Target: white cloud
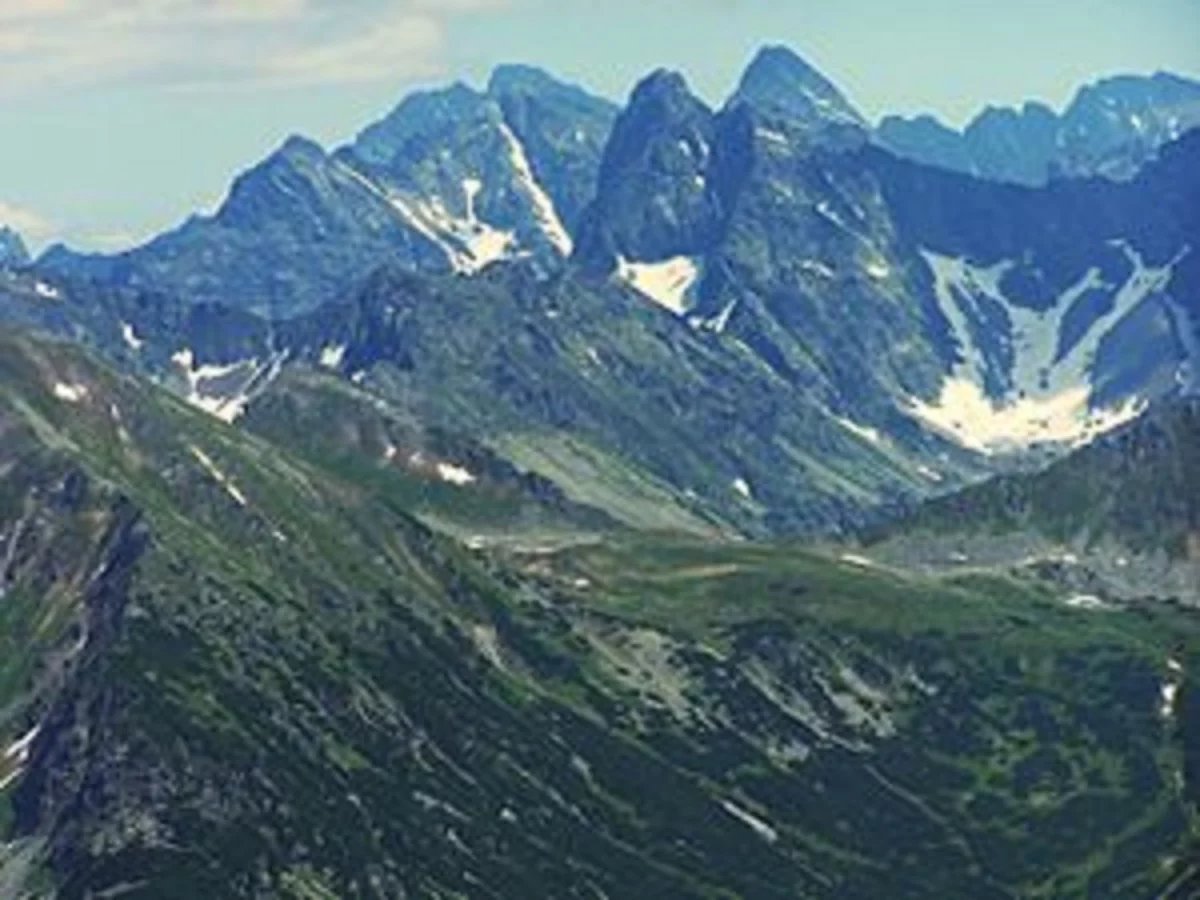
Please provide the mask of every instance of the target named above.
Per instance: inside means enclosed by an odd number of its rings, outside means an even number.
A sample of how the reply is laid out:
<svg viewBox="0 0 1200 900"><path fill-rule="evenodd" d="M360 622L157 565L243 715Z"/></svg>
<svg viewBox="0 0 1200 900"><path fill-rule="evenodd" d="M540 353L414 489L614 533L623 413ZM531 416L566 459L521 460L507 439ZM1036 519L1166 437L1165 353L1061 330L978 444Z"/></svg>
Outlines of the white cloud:
<svg viewBox="0 0 1200 900"><path fill-rule="evenodd" d="M290 85L323 82L427 77L440 71L447 24L451 19L505 7L510 0L195 0L0 0L0 92L17 92L37 87L130 80L177 86L259 82Z"/></svg>
<svg viewBox="0 0 1200 900"><path fill-rule="evenodd" d="M20 233L22 237L31 244L36 244L56 234L57 226L45 217L35 211L25 207L0 201L0 226L8 226Z"/></svg>
<svg viewBox="0 0 1200 900"><path fill-rule="evenodd" d="M399 65L403 65L405 76L425 76L437 73L436 51L443 43L443 29L438 17L416 11L404 11L369 29L333 41L300 45L283 49L259 61L255 67L255 74L267 80L288 83L316 83L334 81L361 81L387 77L395 74Z"/></svg>

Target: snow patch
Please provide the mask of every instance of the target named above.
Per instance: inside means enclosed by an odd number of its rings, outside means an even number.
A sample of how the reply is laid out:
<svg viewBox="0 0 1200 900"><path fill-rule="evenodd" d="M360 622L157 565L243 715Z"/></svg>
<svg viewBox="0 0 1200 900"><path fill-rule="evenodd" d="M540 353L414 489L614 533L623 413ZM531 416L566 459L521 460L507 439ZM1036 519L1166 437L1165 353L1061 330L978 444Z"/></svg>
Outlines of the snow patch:
<svg viewBox="0 0 1200 900"><path fill-rule="evenodd" d="M791 150L791 143L787 136L777 131L767 128L759 126L754 129L755 136L773 147L784 150Z"/></svg>
<svg viewBox="0 0 1200 900"><path fill-rule="evenodd" d="M509 148L510 161L517 174L519 184L525 193L532 206L532 210L540 228L550 242L563 257L569 257L573 250L573 241L563 224L549 195L536 180L524 146L506 124L501 123L499 129Z"/></svg>
<svg viewBox="0 0 1200 900"><path fill-rule="evenodd" d="M189 347L174 353L171 359L182 372L187 384L185 399L189 404L227 423L233 423L243 415L251 400L277 377L286 359L286 353L276 354L262 364L253 359L222 365L197 365L193 351ZM240 372L245 372L244 376L239 378L236 393L220 394L206 390L206 386L217 381L225 381Z"/></svg>
<svg viewBox="0 0 1200 900"><path fill-rule="evenodd" d="M860 120L852 113L848 111L841 105L828 97L818 93L809 86L801 86L802 92L809 101L820 110L824 118L843 122L855 125L861 125Z"/></svg>
<svg viewBox="0 0 1200 900"><path fill-rule="evenodd" d="M502 670L506 669L502 649L501 641L497 630L493 625L480 625L473 626L470 633L472 640L480 654L492 665L496 668Z"/></svg>
<svg viewBox="0 0 1200 900"><path fill-rule="evenodd" d="M71 384L59 382L55 384L53 391L55 397L60 400L69 403L76 404L82 402L89 394L87 387L81 384Z"/></svg>
<svg viewBox="0 0 1200 900"><path fill-rule="evenodd" d="M707 318L700 316L693 316L688 319L689 323L695 330L705 330L717 334L722 334L727 330L733 314L736 310L739 302L736 298L729 301L723 309L717 315Z"/></svg>
<svg viewBox="0 0 1200 900"><path fill-rule="evenodd" d="M440 197L426 199L387 190L340 160L337 164L340 170L390 205L408 225L440 248L455 271L464 274L474 274L491 263L510 256L515 240L513 232L499 230L477 219L474 213L474 200L482 185L472 179L464 180L463 187L467 199L468 215L467 219L459 219L449 213Z"/></svg>
<svg viewBox="0 0 1200 900"><path fill-rule="evenodd" d="M753 500L753 494L750 484L743 478L737 478L732 484L733 490L747 500Z"/></svg>
<svg viewBox="0 0 1200 900"><path fill-rule="evenodd" d="M468 221L477 221L476 206L476 199L481 192L484 184L478 179L474 178L463 179L462 188L465 196Z"/></svg>
<svg viewBox="0 0 1200 900"><path fill-rule="evenodd" d="M515 240L514 232L497 229L474 217L474 195L469 189L479 184L467 180L464 185L468 200L468 219L457 219L448 212L441 198L435 197L428 200L393 196L390 201L418 228L443 248L455 270L465 274L472 274L492 263L510 256Z"/></svg>
<svg viewBox="0 0 1200 900"><path fill-rule="evenodd" d="M1091 371L1102 342L1120 322L1146 300L1164 291L1182 254L1166 266L1148 267L1139 253L1124 242L1117 242L1134 268L1130 276L1113 295L1112 309L1093 323L1085 336L1060 360L1058 354L1063 320L1076 301L1089 291L1106 287L1097 268L1088 271L1047 310L1037 311L1013 302L1000 289L1000 281L1014 264L1006 261L984 268L960 259L922 251L933 274L935 297L963 356L944 381L939 395L934 401L909 400L908 412L967 447L984 453L1017 450L1046 442L1076 447L1140 415L1147 403L1134 397L1104 409L1093 408ZM1007 317L1013 359L1005 397L992 397L984 390L989 359L977 342L965 305L985 297L1002 307Z"/></svg>
<svg viewBox="0 0 1200 900"><path fill-rule="evenodd" d="M442 481L459 486L466 486L474 483L478 480L475 475L465 468L451 463L439 462L436 466L437 475Z"/></svg>
<svg viewBox="0 0 1200 900"><path fill-rule="evenodd" d="M707 322L706 327L713 332L717 334L722 334L727 330L733 314L738 306L738 300L735 298L728 303L717 316Z"/></svg>
<svg viewBox="0 0 1200 900"><path fill-rule="evenodd" d="M730 801L724 800L720 802L725 811L749 827L765 841L772 844L778 841L778 832L768 823Z"/></svg>
<svg viewBox="0 0 1200 900"><path fill-rule="evenodd" d="M834 210L829 202L822 200L817 203L815 207L815 211L833 225L843 230L852 231L848 223Z"/></svg>
<svg viewBox="0 0 1200 900"><path fill-rule="evenodd" d="M952 378L943 383L941 393L934 403L911 400L908 410L928 425L952 438L965 447L990 455L999 452L1016 451L1044 443L1079 446L1138 417L1146 409L1146 402L1138 398L1130 398L1121 405L1102 410L1090 410L1091 392L1089 386L1080 386L1046 398L1024 398L1005 405L986 395L980 385L973 381Z"/></svg>
<svg viewBox="0 0 1200 900"><path fill-rule="evenodd" d="M128 323L122 322L121 327L122 337L126 345L135 352L139 351L146 345L144 340L139 339L132 325Z"/></svg>
<svg viewBox="0 0 1200 900"><path fill-rule="evenodd" d="M4 760L14 760L19 764L23 764L28 760L31 746L41 732L40 724L35 726L16 740L4 751Z"/></svg>
<svg viewBox="0 0 1200 900"><path fill-rule="evenodd" d="M205 452L195 445L189 445L189 449L192 455L206 471L229 495L239 506L246 507L249 503L246 497L226 474L222 472L211 458Z"/></svg>
<svg viewBox="0 0 1200 900"><path fill-rule="evenodd" d="M937 483L944 481L944 476L935 470L925 465L917 465L917 472L930 481Z"/></svg>
<svg viewBox="0 0 1200 900"><path fill-rule="evenodd" d="M1112 609L1112 606L1095 595L1082 594L1069 597L1065 602L1068 607L1088 611L1103 611Z"/></svg>
<svg viewBox="0 0 1200 900"><path fill-rule="evenodd" d="M825 278L831 279L835 277L835 272L826 264L817 260L802 260L799 264L799 268L803 271Z"/></svg>
<svg viewBox="0 0 1200 900"><path fill-rule="evenodd" d="M872 560L866 557L856 554L847 553L840 556L840 561L859 568L876 568L877 564Z"/></svg>
<svg viewBox="0 0 1200 900"><path fill-rule="evenodd" d="M343 344L341 345L333 345L324 347L321 352L319 361L321 366L326 369L335 370L340 367L345 357L347 350L347 346Z"/></svg>
<svg viewBox="0 0 1200 900"><path fill-rule="evenodd" d="M657 262L632 262L618 256L618 277L627 283L648 299L678 315L684 315L694 304L694 292L702 276L702 262L700 258L680 256Z"/></svg>
<svg viewBox="0 0 1200 900"><path fill-rule="evenodd" d="M1160 713L1163 717L1168 719L1173 718L1175 711L1175 707L1179 689L1179 685L1174 683L1164 683L1161 688L1161 698Z"/></svg>
<svg viewBox="0 0 1200 900"><path fill-rule="evenodd" d="M885 262L877 260L872 260L866 264L865 269L867 275L874 280L885 280L891 275L891 268Z"/></svg>
<svg viewBox="0 0 1200 900"><path fill-rule="evenodd" d="M23 770L21 767L17 767L6 776L4 778L0 778L0 792L4 791L9 786L13 783L23 774Z"/></svg>
<svg viewBox="0 0 1200 900"><path fill-rule="evenodd" d="M1159 712L1162 717L1169 720L1174 718L1176 714L1178 697L1182 684L1184 673L1184 667L1177 659L1168 658L1167 663L1168 677L1162 684L1160 690L1160 703Z"/></svg>
<svg viewBox="0 0 1200 900"><path fill-rule="evenodd" d="M61 291L56 287L44 281L37 281L34 285L34 291L37 296L43 299L50 300L59 300L62 296Z"/></svg>
<svg viewBox="0 0 1200 900"><path fill-rule="evenodd" d="M861 438L877 446L881 447L887 442L883 436L877 429L870 427L861 425L849 419L840 417L835 417L835 419L842 427Z"/></svg>

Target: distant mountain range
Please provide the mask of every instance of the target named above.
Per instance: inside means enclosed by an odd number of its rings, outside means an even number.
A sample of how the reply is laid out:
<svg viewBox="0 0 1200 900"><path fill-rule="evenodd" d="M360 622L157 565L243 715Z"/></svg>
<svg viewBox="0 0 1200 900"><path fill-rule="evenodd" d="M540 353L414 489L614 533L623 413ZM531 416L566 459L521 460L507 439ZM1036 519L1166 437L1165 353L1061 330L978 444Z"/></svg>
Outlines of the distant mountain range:
<svg viewBox="0 0 1200 900"><path fill-rule="evenodd" d="M615 105L527 66L499 67L482 93L461 84L409 97L385 118L367 127L352 144L330 153L305 138L291 138L267 159L238 178L215 216L195 218L141 248L112 256L77 254L63 247L50 248L41 261L49 270L183 295L195 302L226 302L282 318L337 298L369 269L387 262L423 271L473 273L496 261L526 259L544 269L557 267L588 234L583 215L590 205L619 202L600 165L607 148L611 165L620 165L621 147L608 139L619 110ZM930 119L886 119L875 132L836 87L787 48L770 47L755 57L723 112L749 107L768 120L785 123L805 147L854 147L869 138L901 156L993 180L1041 185L1052 176L1132 175L1162 147L1200 122L1200 85L1171 75L1114 78L1084 89L1062 117L1034 104L1019 113L989 109L959 136Z"/></svg>
<svg viewBox="0 0 1200 900"><path fill-rule="evenodd" d="M375 267L388 264L429 272L474 273L497 261L524 259L544 270L556 267L571 253L573 228L591 194L601 154L617 108L527 67L498 68L485 93L460 85L407 98L389 116L365 129L354 143L330 153L308 139L296 137L236 180L215 216L194 218L141 248L115 256L79 255L60 247L49 250L39 262L47 270L126 286L179 294L194 302L221 302L283 319L336 299Z"/></svg>
<svg viewBox="0 0 1200 900"><path fill-rule="evenodd" d="M660 70L639 83L623 110L528 67L501 67L483 93L461 86L413 96L333 154L299 137L238 179L214 218L198 218L132 252L104 258L52 249L31 269L10 266L2 315L79 338L227 419L237 419L290 366L315 366L354 380L434 426L492 446L501 456L630 522L660 515L693 528L765 534L850 527L883 510L1084 442L1138 415L1149 403L1196 389L1200 282L1197 211L1200 137L1184 134L1124 181L1068 179L1029 189L900 159L881 148L863 119L829 81L788 50L768 47L753 60L727 104L715 111L693 95L681 75Z"/></svg>
<svg viewBox="0 0 1200 900"><path fill-rule="evenodd" d="M1082 88L1061 116L1042 103L1027 103L1019 109L989 107L959 132L926 115L913 118L890 116L881 121L873 139L892 152L925 163L999 181L1038 186L1058 178L1100 176L1116 179L1129 179L1164 146L1200 124L1200 84L1165 72L1148 77L1118 76Z"/></svg>

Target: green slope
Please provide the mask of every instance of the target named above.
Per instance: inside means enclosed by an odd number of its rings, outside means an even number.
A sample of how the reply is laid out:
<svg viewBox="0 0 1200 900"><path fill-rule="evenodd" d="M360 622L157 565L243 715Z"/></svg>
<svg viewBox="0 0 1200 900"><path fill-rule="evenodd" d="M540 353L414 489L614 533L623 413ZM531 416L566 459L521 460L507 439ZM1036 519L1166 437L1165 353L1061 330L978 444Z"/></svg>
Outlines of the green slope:
<svg viewBox="0 0 1200 900"><path fill-rule="evenodd" d="M560 499L504 506L501 476L459 488L461 503L417 490L414 475L380 466L376 432L360 442L314 440L304 454L271 439L271 418L254 435L217 424L161 391L112 374L70 348L0 335L0 647L0 751L39 725L28 751L0 760L7 842L0 854L0 892L16 896L235 897L1154 897L1196 833L1194 770L1200 715L1188 675L1200 665L1200 619L1172 606L1088 614L1036 579L923 577L820 556L802 549L623 534L589 521L590 511ZM462 530L524 514L560 533L588 526L589 545L469 548L417 521L441 509ZM475 452L427 441L427 452ZM1164 711L1163 686L1179 691ZM376 421L389 440L400 426Z"/></svg>

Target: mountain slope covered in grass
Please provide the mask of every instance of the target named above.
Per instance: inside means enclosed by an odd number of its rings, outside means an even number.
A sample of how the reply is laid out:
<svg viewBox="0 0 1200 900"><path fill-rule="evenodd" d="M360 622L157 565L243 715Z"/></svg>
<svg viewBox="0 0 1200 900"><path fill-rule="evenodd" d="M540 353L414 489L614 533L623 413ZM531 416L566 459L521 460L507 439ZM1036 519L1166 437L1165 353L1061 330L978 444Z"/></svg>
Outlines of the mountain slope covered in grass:
<svg viewBox="0 0 1200 900"><path fill-rule="evenodd" d="M408 471L391 475L372 453L352 467L223 425L163 391L116 374L71 348L11 333L0 337L1 556L6 649L0 684L0 799L7 808L0 885L19 895L73 897L549 896L700 897L1154 896L1194 836L1193 777L1183 769L1200 727L1189 687L1200 621L1164 605L1110 616L1081 612L1038 579L928 576L875 568L793 547L608 533L578 544L470 549L414 519ZM489 485L450 485L468 499Z"/></svg>

